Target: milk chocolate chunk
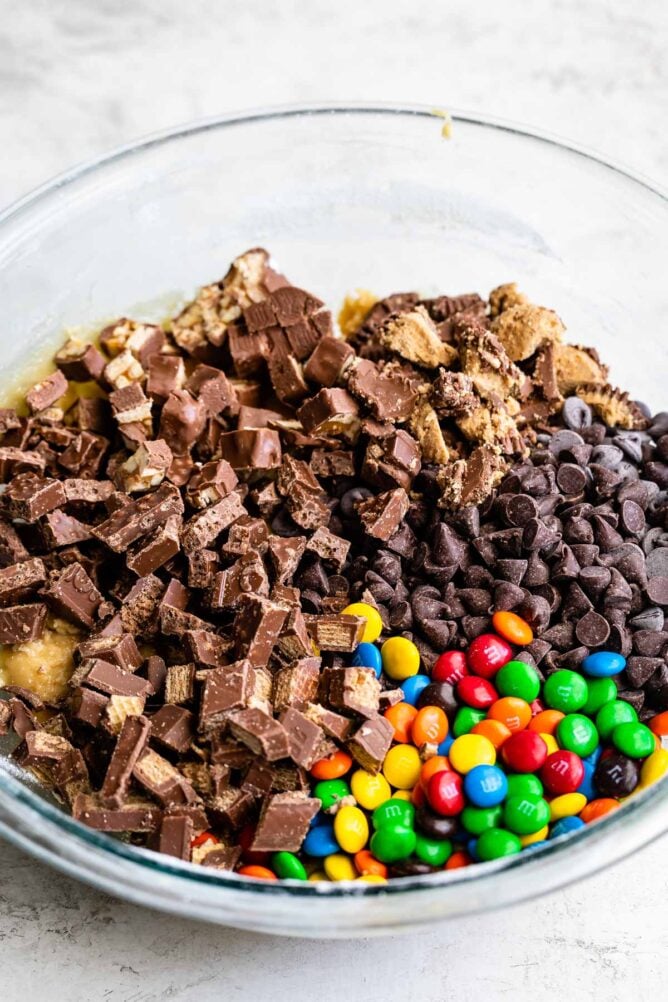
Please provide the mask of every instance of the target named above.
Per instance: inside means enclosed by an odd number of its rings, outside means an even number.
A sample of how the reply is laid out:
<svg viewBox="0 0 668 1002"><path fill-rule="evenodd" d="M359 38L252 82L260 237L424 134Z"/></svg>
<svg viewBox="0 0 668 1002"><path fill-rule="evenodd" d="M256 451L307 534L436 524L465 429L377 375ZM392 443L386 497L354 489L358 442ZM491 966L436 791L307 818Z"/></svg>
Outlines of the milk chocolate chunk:
<svg viewBox="0 0 668 1002"><path fill-rule="evenodd" d="M371 440L368 444L362 468L362 477L364 481L385 491L398 487L408 491L421 466L421 449L416 440L405 429L399 429L378 440Z"/></svg>
<svg viewBox="0 0 668 1002"><path fill-rule="evenodd" d="M31 604L10 606L0 609L0 644L23 644L40 638L43 632L46 620L47 608L44 603L29 603Z"/></svg>
<svg viewBox="0 0 668 1002"><path fill-rule="evenodd" d="M182 544L184 551L188 554L198 549L206 548L217 539L221 533L239 518L246 514L245 510L238 493L233 492L215 504L211 505L189 519L185 524L182 534Z"/></svg>
<svg viewBox="0 0 668 1002"><path fill-rule="evenodd" d="M391 724L385 717L375 714L361 724L348 740L346 746L357 763L368 772L375 774L379 772L386 754L392 743L394 731Z"/></svg>
<svg viewBox="0 0 668 1002"><path fill-rule="evenodd" d="M187 390L176 390L169 395L162 409L159 430L159 436L165 440L175 456L181 456L187 454L203 432L207 417L207 409L202 401L193 397Z"/></svg>
<svg viewBox="0 0 668 1002"><path fill-rule="evenodd" d="M168 399L172 393L183 389L186 381L186 373L184 363L181 357L170 355L155 354L150 357L148 364L148 374L146 386L146 391L153 400L162 403Z"/></svg>
<svg viewBox="0 0 668 1002"><path fill-rule="evenodd" d="M190 588L203 590L210 587L220 566L218 555L214 550L205 548L187 555L188 570L187 575L187 583Z"/></svg>
<svg viewBox="0 0 668 1002"><path fill-rule="evenodd" d="M0 566L3 567L27 560L30 556L14 527L8 522L0 517Z"/></svg>
<svg viewBox="0 0 668 1002"><path fill-rule="evenodd" d="M160 526L171 516L183 514L184 507L179 490L170 484L162 484L157 490L138 499L127 503L112 513L108 519L93 529L94 535L117 553L123 552L134 542Z"/></svg>
<svg viewBox="0 0 668 1002"><path fill-rule="evenodd" d="M33 386L26 395L26 400L33 414L43 411L55 404L66 392L68 388L68 383L66 377L60 370L56 371Z"/></svg>
<svg viewBox="0 0 668 1002"><path fill-rule="evenodd" d="M143 659L132 636L126 633L91 637L78 645L77 652L80 659L98 659L117 666L130 673L135 672L142 663Z"/></svg>
<svg viewBox="0 0 668 1002"><path fill-rule="evenodd" d="M285 851L296 852L300 849L312 819L320 808L320 801L299 792L274 794L268 797L264 803L251 848L255 851Z"/></svg>
<svg viewBox="0 0 668 1002"><path fill-rule="evenodd" d="M23 742L16 750L15 757L25 767L35 771L38 775L45 776L54 785L62 790L66 790L69 784L79 781L80 786L89 789L88 772L80 750L74 747L69 740L61 736L40 729L29 731L24 735Z"/></svg>
<svg viewBox="0 0 668 1002"><path fill-rule="evenodd" d="M88 541L92 539L92 534L89 526L82 522L77 518L59 509L55 509L44 516L39 525L39 530L45 547L51 550L66 547L74 546L79 543Z"/></svg>
<svg viewBox="0 0 668 1002"><path fill-rule="evenodd" d="M326 669L324 681L327 688L327 701L332 708L355 713L368 717L375 715L378 711L380 692L380 684L371 668L350 667Z"/></svg>
<svg viewBox="0 0 668 1002"><path fill-rule="evenodd" d="M267 428L232 431L220 434L219 447L222 458L228 462L234 470L266 470L278 468L281 462L282 455L279 435L277 431Z"/></svg>
<svg viewBox="0 0 668 1002"><path fill-rule="evenodd" d="M247 708L254 691L255 684L254 671L246 660L240 662L207 671L200 705L199 728L202 733L210 733L222 729L225 725L230 712Z"/></svg>
<svg viewBox="0 0 668 1002"><path fill-rule="evenodd" d="M167 604L163 600L160 605L159 620L160 628L165 635L180 637L187 631L204 630L211 630L213 625L191 613Z"/></svg>
<svg viewBox="0 0 668 1002"><path fill-rule="evenodd" d="M349 718L338 713L318 703L311 702L303 708L303 712L308 718L318 724L327 736L339 742L344 742L350 735L354 727L353 721Z"/></svg>
<svg viewBox="0 0 668 1002"><path fill-rule="evenodd" d="M374 538L384 541L390 540L408 511L409 503L408 496L403 488L397 488L358 503L357 510L362 525L366 533Z"/></svg>
<svg viewBox="0 0 668 1002"><path fill-rule="evenodd" d="M169 750L179 754L185 754L188 750L195 735L195 717L190 711L183 707L172 704L166 704L157 711L151 718L151 738Z"/></svg>
<svg viewBox="0 0 668 1002"><path fill-rule="evenodd" d="M46 580L46 569L42 560L38 558L29 558L29 559L4 568L0 569L0 605L5 606L17 603L33 594Z"/></svg>
<svg viewBox="0 0 668 1002"><path fill-rule="evenodd" d="M232 556L241 556L250 551L257 553L264 553L269 536L269 530L265 520L244 515L231 526L226 540L220 548L222 553Z"/></svg>
<svg viewBox="0 0 668 1002"><path fill-rule="evenodd" d="M339 614L309 616L305 621L317 647L322 651L352 652L361 643L366 623L365 618Z"/></svg>
<svg viewBox="0 0 668 1002"><path fill-rule="evenodd" d="M152 750L146 750L133 767L133 778L152 796L164 807L179 804L188 804L197 802L197 795L191 784L187 780L168 760Z"/></svg>
<svg viewBox="0 0 668 1002"><path fill-rule="evenodd" d="M250 708L231 712L228 716L230 732L232 736L243 742L256 754L261 755L270 762L287 757L289 753L288 735L281 723L265 712L257 708Z"/></svg>
<svg viewBox="0 0 668 1002"><path fill-rule="evenodd" d="M301 709L314 700L317 695L320 671L320 658L306 657L297 660L275 673L273 681L273 704L276 712L281 712L290 707Z"/></svg>
<svg viewBox="0 0 668 1002"><path fill-rule="evenodd" d="M187 382L187 389L203 403L209 414L214 415L235 413L239 406L235 389L225 374L221 370L200 363L194 370Z"/></svg>
<svg viewBox="0 0 668 1002"><path fill-rule="evenodd" d="M323 449L314 449L311 455L310 465L313 473L320 477L355 477L355 466L353 452L345 450L327 451Z"/></svg>
<svg viewBox="0 0 668 1002"><path fill-rule="evenodd" d="M71 719L92 728L97 728L102 722L106 708L109 702L109 697L102 693L83 687L77 687L73 693L71 701Z"/></svg>
<svg viewBox="0 0 668 1002"><path fill-rule="evenodd" d="M308 381L327 388L335 386L342 378L347 365L355 356L354 349L344 339L332 337L325 337L317 344L304 368L304 375Z"/></svg>
<svg viewBox="0 0 668 1002"><path fill-rule="evenodd" d="M147 718L140 716L127 716L124 722L111 757L100 792L102 802L108 807L120 807L127 798L133 768L146 747L151 729L151 725Z"/></svg>
<svg viewBox="0 0 668 1002"><path fill-rule="evenodd" d="M149 844L152 849L163 854L187 861L191 860L191 845L194 834L194 828L192 819L185 815L163 815L159 830Z"/></svg>
<svg viewBox="0 0 668 1002"><path fill-rule="evenodd" d="M239 557L233 565L225 570L216 574L209 598L212 609L234 609L238 607L244 594L262 596L269 596L269 581L261 558L252 553L248 553L243 556Z"/></svg>
<svg viewBox="0 0 668 1002"><path fill-rule="evenodd" d="M185 494L188 504L193 508L202 509L215 504L230 494L238 484L238 479L234 471L228 462L224 460L208 462L196 473L191 477L187 485Z"/></svg>
<svg viewBox="0 0 668 1002"><path fill-rule="evenodd" d="M323 732L319 726L294 707L289 707L280 716L280 722L287 732L290 757L297 765L309 770L321 756L320 751L324 737Z"/></svg>
<svg viewBox="0 0 668 1002"><path fill-rule="evenodd" d="M52 610L57 614L79 626L91 629L94 624L96 614L102 601L102 595L84 568L78 561L66 567L63 571L53 575L43 593L46 600Z"/></svg>
<svg viewBox="0 0 668 1002"><path fill-rule="evenodd" d="M65 505L67 498L62 482L54 479L44 478L32 473L23 473L13 478L1 498L2 507L9 517L32 523L48 512Z"/></svg>
<svg viewBox="0 0 668 1002"><path fill-rule="evenodd" d="M43 476L46 466L46 460L40 453L27 451L11 446L2 446L0 450L0 482L7 483L16 475L24 473L34 473Z"/></svg>
<svg viewBox="0 0 668 1002"><path fill-rule="evenodd" d="M164 565L180 552L180 535L182 523L180 516L170 516L162 526L153 531L150 535L135 543L129 548L126 561L127 567L140 577L145 577Z"/></svg>
<svg viewBox="0 0 668 1002"><path fill-rule="evenodd" d="M294 406L308 395L309 390L304 378L301 364L294 355L275 350L270 353L268 361L268 372L276 396L282 403Z"/></svg>
<svg viewBox="0 0 668 1002"><path fill-rule="evenodd" d="M234 830L241 828L248 819L255 805L255 796L251 791L229 788L223 790L218 794L207 801L207 812L215 823L224 825Z"/></svg>
<svg viewBox="0 0 668 1002"><path fill-rule="evenodd" d="M227 664L227 656L231 645L230 641L208 630L203 629L185 630L180 639L187 656L199 669L214 668Z"/></svg>
<svg viewBox="0 0 668 1002"><path fill-rule="evenodd" d="M411 380L393 363L386 364L376 363L367 359L359 359L350 365L347 375L347 385L352 394L366 406L379 421L403 421L409 418L418 396L416 380Z"/></svg>
<svg viewBox="0 0 668 1002"><path fill-rule="evenodd" d="M94 481L77 478L69 478L62 481L67 504L94 505L102 504L110 499L114 493L114 484L110 481Z"/></svg>
<svg viewBox="0 0 668 1002"><path fill-rule="evenodd" d="M142 387L137 383L132 383L110 393L109 398L114 418L119 425L134 423L146 423L150 432L151 428L152 401L146 396Z"/></svg>
<svg viewBox="0 0 668 1002"><path fill-rule="evenodd" d="M80 794L75 797L72 810L74 818L89 827L106 832L152 832L160 822L162 812L155 803L139 797L129 797L121 807L111 808L103 804L99 794Z"/></svg>
<svg viewBox="0 0 668 1002"><path fill-rule="evenodd" d="M84 684L109 695L115 694L126 696L147 696L151 694L152 690L150 683L145 679L139 677L113 664L98 659L85 664L86 670L82 680Z"/></svg>
<svg viewBox="0 0 668 1002"><path fill-rule="evenodd" d="M281 537L272 535L268 542L268 550L269 560L273 570L274 579L281 584L291 580L298 566L306 546L306 540L303 536Z"/></svg>
<svg viewBox="0 0 668 1002"><path fill-rule="evenodd" d="M317 394L306 401L296 413L307 433L312 434L342 436L355 441L359 431L359 407L355 399L347 390L340 388L323 388Z"/></svg>
<svg viewBox="0 0 668 1002"><path fill-rule="evenodd" d="M248 660L253 666L263 667L267 664L288 615L288 609L266 598L242 595L234 623L237 656Z"/></svg>
<svg viewBox="0 0 668 1002"><path fill-rule="evenodd" d="M312 653L313 647L303 614L298 606L291 609L280 636L277 645L278 652L285 660L292 660L308 656Z"/></svg>

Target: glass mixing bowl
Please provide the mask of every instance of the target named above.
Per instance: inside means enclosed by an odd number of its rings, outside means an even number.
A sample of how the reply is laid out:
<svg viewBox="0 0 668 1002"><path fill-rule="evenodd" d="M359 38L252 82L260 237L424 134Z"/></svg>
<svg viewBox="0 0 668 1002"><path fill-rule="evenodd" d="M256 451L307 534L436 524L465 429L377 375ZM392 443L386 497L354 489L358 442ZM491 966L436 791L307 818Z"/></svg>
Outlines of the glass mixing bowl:
<svg viewBox="0 0 668 1002"><path fill-rule="evenodd" d="M441 136L442 117L426 108L359 107L298 108L229 116L161 134L68 173L18 203L0 217L0 277L2 372L5 391L23 383L72 325L92 329L121 314L155 320L169 314L202 283L220 278L232 257L249 246L265 245L288 276L336 306L345 293L362 286L382 295L403 288L425 293L487 291L515 279L533 300L555 308L567 324L570 341L598 346L616 381L656 408L665 403L663 320L667 314L668 200L653 185L570 145L490 119L454 114L452 139ZM557 840L517 857L430 876L396 879L387 886L256 882L199 868L129 846L74 822L8 760L6 746L0 760L0 833L36 857L107 892L166 911L246 929L305 936L353 936L393 931L504 905L551 890L622 858L668 829L668 783L661 783L574 837Z"/></svg>

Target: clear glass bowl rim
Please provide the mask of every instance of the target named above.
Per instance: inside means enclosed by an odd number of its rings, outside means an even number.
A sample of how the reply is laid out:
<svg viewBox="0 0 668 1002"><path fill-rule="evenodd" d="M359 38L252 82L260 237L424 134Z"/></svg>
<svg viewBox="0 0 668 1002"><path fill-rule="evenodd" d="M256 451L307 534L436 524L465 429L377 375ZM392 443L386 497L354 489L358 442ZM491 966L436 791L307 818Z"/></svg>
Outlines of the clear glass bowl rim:
<svg viewBox="0 0 668 1002"><path fill-rule="evenodd" d="M87 845L94 857L102 852L125 866L124 876L158 874L215 890L284 898L327 898L375 897L475 884L485 904L466 903L459 913L504 906L546 892L615 863L668 830L668 779L628 800L621 808L572 836L559 837L518 856L460 869L421 876L397 878L386 885L339 883L268 882L256 881L186 863L120 842L78 823L0 768L0 805L5 819L16 820L20 830L15 832L6 820L0 820L0 835L44 861L87 882L110 890L108 880L96 876L95 867L83 872L55 842L58 836L76 840L84 854ZM0 229L26 211L85 176L143 150L209 131L276 120L330 115L391 116L443 120L443 112L435 107L376 102L333 102L270 107L215 116L156 132L63 172L14 202L0 213ZM448 113L456 130L457 123L499 131L574 154L622 176L655 195L660 202L668 203L668 190L638 172L567 139L502 118L452 109ZM567 859L574 842L588 863L568 868ZM119 888L115 893L151 905L145 884L144 895ZM154 902L154 907L179 912L177 900L172 909L164 900ZM545 865L563 859L557 871ZM46 823L46 831L39 832L40 820ZM521 869L522 887L517 887ZM224 897L215 903L224 906Z"/></svg>

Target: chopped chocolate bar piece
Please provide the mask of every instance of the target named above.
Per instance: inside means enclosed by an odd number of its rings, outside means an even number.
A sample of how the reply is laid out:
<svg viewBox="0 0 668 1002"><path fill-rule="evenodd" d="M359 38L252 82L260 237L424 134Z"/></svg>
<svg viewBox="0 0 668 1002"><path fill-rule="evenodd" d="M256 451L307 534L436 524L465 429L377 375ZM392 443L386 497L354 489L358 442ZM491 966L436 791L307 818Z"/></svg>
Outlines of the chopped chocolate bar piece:
<svg viewBox="0 0 668 1002"><path fill-rule="evenodd" d="M72 720L95 729L101 724L107 706L109 702L109 697L97 691L83 687L78 687L73 693L71 702L72 708Z"/></svg>
<svg viewBox="0 0 668 1002"><path fill-rule="evenodd" d="M29 559L29 554L22 542L18 534L11 524L0 518L0 566L5 567Z"/></svg>
<svg viewBox="0 0 668 1002"><path fill-rule="evenodd" d="M68 388L68 383L66 377L60 370L56 371L38 383L29 390L25 398L33 414L43 411L55 404L66 392Z"/></svg>
<svg viewBox="0 0 668 1002"><path fill-rule="evenodd" d="M118 633L113 635L91 637L79 645L77 649L80 659L97 658L119 667L129 672L135 672L142 663L143 659L132 636L127 633Z"/></svg>
<svg viewBox="0 0 668 1002"><path fill-rule="evenodd" d="M357 510L364 529L367 534L382 541L386 541L390 539L398 528L409 508L409 501L408 496L403 488L397 488L358 503Z"/></svg>
<svg viewBox="0 0 668 1002"><path fill-rule="evenodd" d="M214 668L206 672L200 707L199 726L200 731L209 734L224 728L229 712L247 708L255 688L254 672L247 661L241 661L224 667Z"/></svg>
<svg viewBox="0 0 668 1002"><path fill-rule="evenodd" d="M167 675L167 669L163 658L154 655L147 658L146 669L147 679L151 686L156 696L163 694Z"/></svg>
<svg viewBox="0 0 668 1002"><path fill-rule="evenodd" d="M44 478L32 473L23 473L13 478L6 491L1 496L2 508L10 518L32 523L48 512L60 507L66 503L67 499L63 483L57 480Z"/></svg>
<svg viewBox="0 0 668 1002"><path fill-rule="evenodd" d="M169 472L173 462L173 455L167 443L161 439L152 441L142 441L132 455L116 469L114 480L126 493L133 493L144 492L158 486Z"/></svg>
<svg viewBox="0 0 668 1002"><path fill-rule="evenodd" d="M183 514L184 506L178 489L170 484L162 484L157 490L125 505L113 512L111 516L93 530L95 536L116 552L123 552L136 540L146 535L163 524L170 516Z"/></svg>
<svg viewBox="0 0 668 1002"><path fill-rule="evenodd" d="M281 712L290 707L302 709L316 698L318 688L321 662L319 658L311 657L306 657L294 661L293 663L281 669L274 675L273 686L273 704L276 712Z"/></svg>
<svg viewBox="0 0 668 1002"><path fill-rule="evenodd" d="M46 569L42 560L38 558L32 558L16 563L12 566L0 569L0 605L4 606L17 603L33 594L46 580Z"/></svg>
<svg viewBox="0 0 668 1002"><path fill-rule="evenodd" d="M324 735L321 728L292 705L282 713L279 720L287 732L290 758L298 765L309 770L317 760L322 757L321 752Z"/></svg>
<svg viewBox="0 0 668 1002"><path fill-rule="evenodd" d="M277 582L282 584L291 580L305 550L307 540L303 536L281 537L272 535L268 542L268 549L269 559L272 566L274 578Z"/></svg>
<svg viewBox="0 0 668 1002"><path fill-rule="evenodd" d="M194 664L185 664L168 666L165 684L165 702L171 704L178 704L189 703L193 701L196 669Z"/></svg>
<svg viewBox="0 0 668 1002"><path fill-rule="evenodd" d="M145 707L145 696L124 696L115 694L109 697L104 708L104 713L102 723L106 730L115 735L119 734L127 717L132 716L138 717L142 715Z"/></svg>
<svg viewBox="0 0 668 1002"><path fill-rule="evenodd" d="M384 490L390 490L396 487L400 487L408 491L421 466L421 450L416 440L403 429L392 432L379 440L371 440L368 444L362 468L362 476L365 482Z"/></svg>
<svg viewBox="0 0 668 1002"><path fill-rule="evenodd" d="M330 452L323 449L314 449L311 456L310 465L314 474L321 477L353 477L355 473L355 466L353 452L340 450Z"/></svg>
<svg viewBox="0 0 668 1002"><path fill-rule="evenodd" d="M359 433L359 407L355 399L347 390L340 388L323 388L317 394L306 401L298 411L297 415L308 434L344 436L354 441Z"/></svg>
<svg viewBox="0 0 668 1002"><path fill-rule="evenodd" d="M244 594L263 596L269 596L269 581L261 558L253 553L247 553L242 556L230 567L223 571L216 574L209 598L212 609L234 609L238 607Z"/></svg>
<svg viewBox="0 0 668 1002"><path fill-rule="evenodd" d="M232 642L208 630L196 629L184 631L180 638L187 656L199 668L205 669L211 667L215 668L227 664L227 656Z"/></svg>
<svg viewBox="0 0 668 1002"><path fill-rule="evenodd" d="M73 818L91 828L106 832L150 832L156 829L160 822L162 813L155 803L139 797L129 797L121 807L115 808L106 807L102 802L99 794L80 794L75 797L72 808Z"/></svg>
<svg viewBox="0 0 668 1002"><path fill-rule="evenodd" d="M68 478L62 482L67 503L75 503L95 505L103 503L111 498L114 493L114 484L110 481L95 481L73 478Z"/></svg>
<svg viewBox="0 0 668 1002"><path fill-rule="evenodd" d="M170 516L163 525L155 530L148 536L132 545L128 550L126 562L128 568L140 577L145 577L164 565L180 551L180 534L182 523L180 516Z"/></svg>
<svg viewBox="0 0 668 1002"><path fill-rule="evenodd" d="M151 574L137 580L125 597L120 609L120 616L123 629L130 634L141 634L155 618L159 600L165 589L164 583L157 577Z"/></svg>
<svg viewBox="0 0 668 1002"><path fill-rule="evenodd" d="M210 588L220 565L218 554L212 549L202 549L187 555L188 570L187 578L189 588L204 589Z"/></svg>
<svg viewBox="0 0 668 1002"><path fill-rule="evenodd" d="M357 359L349 368L347 375L347 385L352 394L371 410L372 414L380 421L403 421L409 418L417 400L419 383L415 380L410 378L394 363L380 364L367 359Z"/></svg>
<svg viewBox="0 0 668 1002"><path fill-rule="evenodd" d="M266 428L233 431L221 434L219 441L219 449L222 457L231 465L234 470L266 470L278 468L281 463L282 454L279 433L274 430Z"/></svg>
<svg viewBox="0 0 668 1002"><path fill-rule="evenodd" d="M47 608L44 603L30 603L32 604L10 606L0 609L0 644L23 644L39 639L43 632L46 620Z"/></svg>
<svg viewBox="0 0 668 1002"><path fill-rule="evenodd" d="M75 517L67 514L59 508L45 515L39 526L40 533L45 545L48 549L56 549L66 546L74 546L79 543L92 539L90 528Z"/></svg>
<svg viewBox="0 0 668 1002"><path fill-rule="evenodd" d="M375 774L379 772L385 757L392 743L394 731L389 721L383 716L375 715L364 721L357 729L348 740L346 746L357 763L368 772Z"/></svg>
<svg viewBox="0 0 668 1002"><path fill-rule="evenodd" d="M110 695L115 694L127 696L147 696L151 694L152 690L150 683L145 679L139 677L111 663L97 659L92 661L82 680L86 685Z"/></svg>
<svg viewBox="0 0 668 1002"><path fill-rule="evenodd" d="M217 503L211 505L189 519L185 524L182 535L182 544L184 551L188 554L198 549L206 548L217 539L220 534L234 522L246 513L238 493L232 492Z"/></svg>
<svg viewBox="0 0 668 1002"><path fill-rule="evenodd" d="M93 626L98 609L102 600L102 596L82 565L76 561L60 572L54 573L43 592L44 597L52 610L57 614L79 626L89 628Z"/></svg>
<svg viewBox="0 0 668 1002"><path fill-rule="evenodd" d="M142 716L128 716L124 722L113 751L100 793L103 804L110 807L120 807L126 800L134 767L146 748L152 726L147 718Z"/></svg>
<svg viewBox="0 0 668 1002"><path fill-rule="evenodd" d="M45 458L39 453L26 451L10 446L2 446L0 450L0 483L7 483L16 475L24 473L32 473L43 475L46 465Z"/></svg>
<svg viewBox="0 0 668 1002"><path fill-rule="evenodd" d="M105 358L93 344L85 344L71 337L55 355L54 362L68 380L80 382L95 381L101 381L106 363Z"/></svg>
<svg viewBox="0 0 668 1002"><path fill-rule="evenodd" d="M306 550L315 553L326 563L332 564L339 572L345 563L350 547L350 542L336 535L325 527L321 525L306 543Z"/></svg>
<svg viewBox="0 0 668 1002"><path fill-rule="evenodd" d="M234 628L237 656L248 660L253 667L264 667L268 662L288 615L288 609L268 599L257 596L242 595L234 623Z"/></svg>
<svg viewBox="0 0 668 1002"><path fill-rule="evenodd" d="M186 498L190 506L197 509L202 509L215 504L230 494L238 484L238 479L234 471L228 462L224 460L208 462L196 473L190 479L186 488Z"/></svg>
<svg viewBox="0 0 668 1002"><path fill-rule="evenodd" d="M255 805L255 795L249 791L229 788L223 790L207 801L207 812L215 822L236 830L244 825Z"/></svg>
<svg viewBox="0 0 668 1002"><path fill-rule="evenodd" d="M207 630L214 629L211 624L195 615L164 603L164 596L160 606L159 621L161 632L167 636L181 637L186 631Z"/></svg>
<svg viewBox="0 0 668 1002"><path fill-rule="evenodd" d="M366 623L363 617L332 614L334 615L319 615L306 617L307 626L318 648L322 651L351 652L361 643Z"/></svg>
<svg viewBox="0 0 668 1002"><path fill-rule="evenodd" d="M151 718L151 738L169 750L184 755L188 750L195 735L195 717L191 712L183 707L169 703L160 708Z"/></svg>
<svg viewBox="0 0 668 1002"><path fill-rule="evenodd" d="M185 815L165 815L162 819L159 830L150 844L154 850L179 859L190 861L191 855L191 845L194 834L194 828L192 819Z"/></svg>
<svg viewBox="0 0 668 1002"><path fill-rule="evenodd" d="M146 386L146 391L151 398L160 403L164 403L171 394L184 388L186 379L186 373L183 358L174 355L152 354L148 363L148 376Z"/></svg>
<svg viewBox="0 0 668 1002"><path fill-rule="evenodd" d="M228 717L230 731L233 736L244 743L256 754L261 755L269 761L274 761L289 756L288 736L284 727L270 715L258 708L249 708L231 712Z"/></svg>
<svg viewBox="0 0 668 1002"><path fill-rule="evenodd" d="M202 401L193 397L186 389L173 391L162 408L159 430L160 438L164 439L175 456L181 456L187 454L203 432L207 417L207 409Z"/></svg>
<svg viewBox="0 0 668 1002"><path fill-rule="evenodd" d="M251 848L253 851L264 852L284 851L298 852L308 831L312 819L320 808L320 801L300 792L279 793L268 797L264 803Z"/></svg>
<svg viewBox="0 0 668 1002"><path fill-rule="evenodd" d="M206 365L198 365L194 370L187 383L187 389L203 403L210 415L218 415L222 413L229 415L236 412L239 406L235 389L223 371Z"/></svg>
<svg viewBox="0 0 668 1002"><path fill-rule="evenodd" d="M316 346L304 368L304 374L307 380L320 386L329 388L334 386L341 381L347 364L355 357L354 349L342 338L324 337Z"/></svg>
<svg viewBox="0 0 668 1002"><path fill-rule="evenodd" d="M305 715L319 725L327 736L343 743L350 735L354 726L352 720L318 703L311 702L303 710Z"/></svg>
<svg viewBox="0 0 668 1002"><path fill-rule="evenodd" d="M366 717L372 716L378 713L380 690L380 684L373 669L360 667L349 667L347 668L330 668L325 671L324 683L327 687L327 701L333 708L359 714Z"/></svg>
<svg viewBox="0 0 668 1002"><path fill-rule="evenodd" d="M277 643L277 650L284 659L291 660L308 656L312 653L313 647L303 613L299 607L294 607L290 611Z"/></svg>
<svg viewBox="0 0 668 1002"><path fill-rule="evenodd" d="M197 795L191 784L187 780L168 760L152 750L146 750L135 764L133 770L133 778L152 796L156 798L161 805L165 807L178 804L188 804L197 802Z"/></svg>

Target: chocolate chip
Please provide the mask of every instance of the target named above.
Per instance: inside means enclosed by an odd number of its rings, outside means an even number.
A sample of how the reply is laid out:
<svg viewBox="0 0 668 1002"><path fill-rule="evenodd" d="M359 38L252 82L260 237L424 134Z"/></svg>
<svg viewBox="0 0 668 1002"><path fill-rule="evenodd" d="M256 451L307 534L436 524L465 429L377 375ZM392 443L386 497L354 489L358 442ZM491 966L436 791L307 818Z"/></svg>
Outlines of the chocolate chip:
<svg viewBox="0 0 668 1002"><path fill-rule="evenodd" d="M572 430L580 430L591 425L592 421L592 411L588 404L576 396L571 396L566 398L562 407L561 415L565 425Z"/></svg>
<svg viewBox="0 0 668 1002"><path fill-rule="evenodd" d="M598 613L591 611L583 616L577 623L575 629L575 634L578 640L586 647L593 648L604 645L610 634L610 627L606 619Z"/></svg>

